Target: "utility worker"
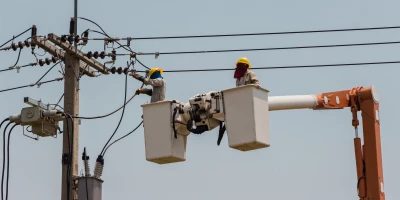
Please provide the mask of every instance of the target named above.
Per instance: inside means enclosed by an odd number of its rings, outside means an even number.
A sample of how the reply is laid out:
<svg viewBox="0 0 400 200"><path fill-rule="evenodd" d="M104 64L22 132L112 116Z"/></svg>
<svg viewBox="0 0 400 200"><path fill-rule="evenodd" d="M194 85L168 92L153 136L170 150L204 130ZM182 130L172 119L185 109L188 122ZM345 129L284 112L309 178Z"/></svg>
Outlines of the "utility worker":
<svg viewBox="0 0 400 200"><path fill-rule="evenodd" d="M165 99L166 89L166 82L161 75L163 72L162 68L153 68L149 71L149 75L150 79L149 78L145 78L139 75L139 74L134 73L130 74L136 79L142 82L146 85L150 85L154 88L151 89L147 88L140 88L136 91L136 95L142 94L146 94L150 96L151 96L151 103L157 102L158 101L162 101Z"/></svg>
<svg viewBox="0 0 400 200"><path fill-rule="evenodd" d="M251 68L251 66L249 60L245 57L241 57L236 63L236 67L234 75L234 77L236 80L236 87L243 86L243 85L254 84L258 86L256 87L260 87L260 84L258 79L257 78L255 73L247 70Z"/></svg>

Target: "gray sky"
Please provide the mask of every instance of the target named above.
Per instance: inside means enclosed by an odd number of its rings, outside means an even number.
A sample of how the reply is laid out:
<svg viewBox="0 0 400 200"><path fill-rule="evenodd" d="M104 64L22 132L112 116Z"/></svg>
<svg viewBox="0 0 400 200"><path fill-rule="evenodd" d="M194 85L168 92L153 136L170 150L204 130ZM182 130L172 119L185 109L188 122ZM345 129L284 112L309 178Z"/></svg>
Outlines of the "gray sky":
<svg viewBox="0 0 400 200"><path fill-rule="evenodd" d="M179 200L264 198L273 199L335 200L340 199L346 200L357 199L356 177L353 142L354 130L351 124L351 113L349 109L330 111L295 110L270 112L271 147L245 153L229 148L225 137L221 145L217 146L217 129L200 135L189 135L186 162L166 165L159 165L145 161L143 127L139 128L135 133L110 148L105 157L103 199L170 199ZM180 0L160 1L99 1L80 1L79 15L93 20L101 25L108 34L117 37L134 37L265 32L393 26L399 25L399 2L394 0L338 0L334 1L306 0L300 1L288 0L274 1L270 0L226 1L219 0L187 1ZM369 86L374 85L378 88L381 101L380 108L383 159L386 199L400 199L400 193L396 184L400 178L397 142L400 138L397 128L399 108L395 102L400 97L397 91L399 69L397 64L387 65L340 67L312 69L255 70L263 86L271 91L269 95L311 94L350 89L357 86ZM388 61L399 60L398 45L337 48L180 55L161 55L157 60L152 56L139 57L141 61L150 67L161 67L165 69L188 69L233 68L236 60L242 56L247 56L254 67ZM61 180L61 138L41 138L38 142L22 136L22 128L16 128L11 139L10 180L10 199L38 199L47 200L60 198ZM155 52L275 47L397 41L399 37L400 29L340 33L331 33L199 39L139 41L132 42L133 50L141 52ZM3 1L0 14L0 44L34 24L38 25L38 34L56 33L60 35L68 32L69 20L73 13L73 1L45 0L31 1ZM124 76L120 75L109 75L96 78L83 77L81 81L80 116L95 116L110 112L123 103ZM167 99L175 99L187 102L191 96L200 93L234 87L233 71L185 73L163 73L167 84ZM55 104L63 92L63 82L56 82L36 88L29 88L0 93L0 108L3 118L19 112L24 106L23 97L27 96ZM80 129L80 151L87 146L92 170L97 156L115 128L120 117L120 112L110 117L96 120L83 120ZM51 66L23 68L19 74L14 71L0 73L1 89L34 83ZM141 119L141 104L151 99L142 94L128 104L123 122L115 138L125 134L137 126ZM1 69L14 65L19 51L0 52ZM30 50L24 49L21 54L20 65L35 61ZM83 51L102 51L102 42L91 42ZM78 32L98 28L80 19ZM128 97L140 86L140 82L129 79ZM62 76L56 67L42 80L47 80ZM125 66L127 58L118 57L117 66ZM28 33L16 41L24 40ZM90 37L102 37L91 33Z"/></svg>

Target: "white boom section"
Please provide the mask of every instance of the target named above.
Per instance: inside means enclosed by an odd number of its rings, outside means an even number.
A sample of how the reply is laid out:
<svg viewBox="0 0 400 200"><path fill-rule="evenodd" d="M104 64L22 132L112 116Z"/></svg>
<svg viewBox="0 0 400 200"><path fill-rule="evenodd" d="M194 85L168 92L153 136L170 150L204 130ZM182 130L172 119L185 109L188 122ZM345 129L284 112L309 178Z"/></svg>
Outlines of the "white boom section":
<svg viewBox="0 0 400 200"><path fill-rule="evenodd" d="M315 108L318 104L318 101L315 95L289 95L285 96L272 96L268 97L269 112L270 111L280 110L299 109L311 109Z"/></svg>

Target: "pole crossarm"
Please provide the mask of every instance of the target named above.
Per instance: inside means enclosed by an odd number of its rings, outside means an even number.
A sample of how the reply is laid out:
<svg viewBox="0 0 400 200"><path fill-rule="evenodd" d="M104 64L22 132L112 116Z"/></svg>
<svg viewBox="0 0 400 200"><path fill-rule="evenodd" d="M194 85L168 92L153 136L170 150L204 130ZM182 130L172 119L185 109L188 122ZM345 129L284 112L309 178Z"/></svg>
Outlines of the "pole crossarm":
<svg viewBox="0 0 400 200"><path fill-rule="evenodd" d="M36 106L40 108L48 111L53 110L53 107L52 109L50 105L51 104L43 104L41 100L38 101L29 97L24 97L24 103L25 103L32 106ZM54 108L56 110L62 112L59 110Z"/></svg>
<svg viewBox="0 0 400 200"><path fill-rule="evenodd" d="M62 42L58 36L52 33L51 33L49 34L48 35L48 40L55 44L55 45L59 46L67 52L75 56L87 64L100 72L104 74L109 74L109 69L103 64L93 59L88 58L83 52L79 50L75 47L66 43Z"/></svg>
<svg viewBox="0 0 400 200"><path fill-rule="evenodd" d="M65 59L65 54L63 50L61 49L59 49L50 43L43 39L38 36L31 41L35 44L52 55L56 57L58 57L63 60ZM80 63L80 71L84 74L90 77L96 77L96 76L95 72L84 64L82 63Z"/></svg>

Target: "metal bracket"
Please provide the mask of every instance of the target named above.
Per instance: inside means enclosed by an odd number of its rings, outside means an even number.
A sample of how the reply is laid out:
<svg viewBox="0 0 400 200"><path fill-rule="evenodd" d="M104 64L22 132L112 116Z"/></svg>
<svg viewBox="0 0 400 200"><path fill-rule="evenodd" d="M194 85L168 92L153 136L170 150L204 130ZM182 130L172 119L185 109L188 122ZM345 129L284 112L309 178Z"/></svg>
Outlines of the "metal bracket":
<svg viewBox="0 0 400 200"><path fill-rule="evenodd" d="M55 109L56 108L51 108L49 104L43 104L41 100L38 101L29 97L24 97L24 103L29 104L27 105L35 106L48 111L51 110ZM61 112L63 112L57 109L56 110Z"/></svg>
<svg viewBox="0 0 400 200"><path fill-rule="evenodd" d="M30 136L25 134L25 129L22 125L23 133L23 135L31 139L38 141L39 139L39 138L37 135L36 138Z"/></svg>

